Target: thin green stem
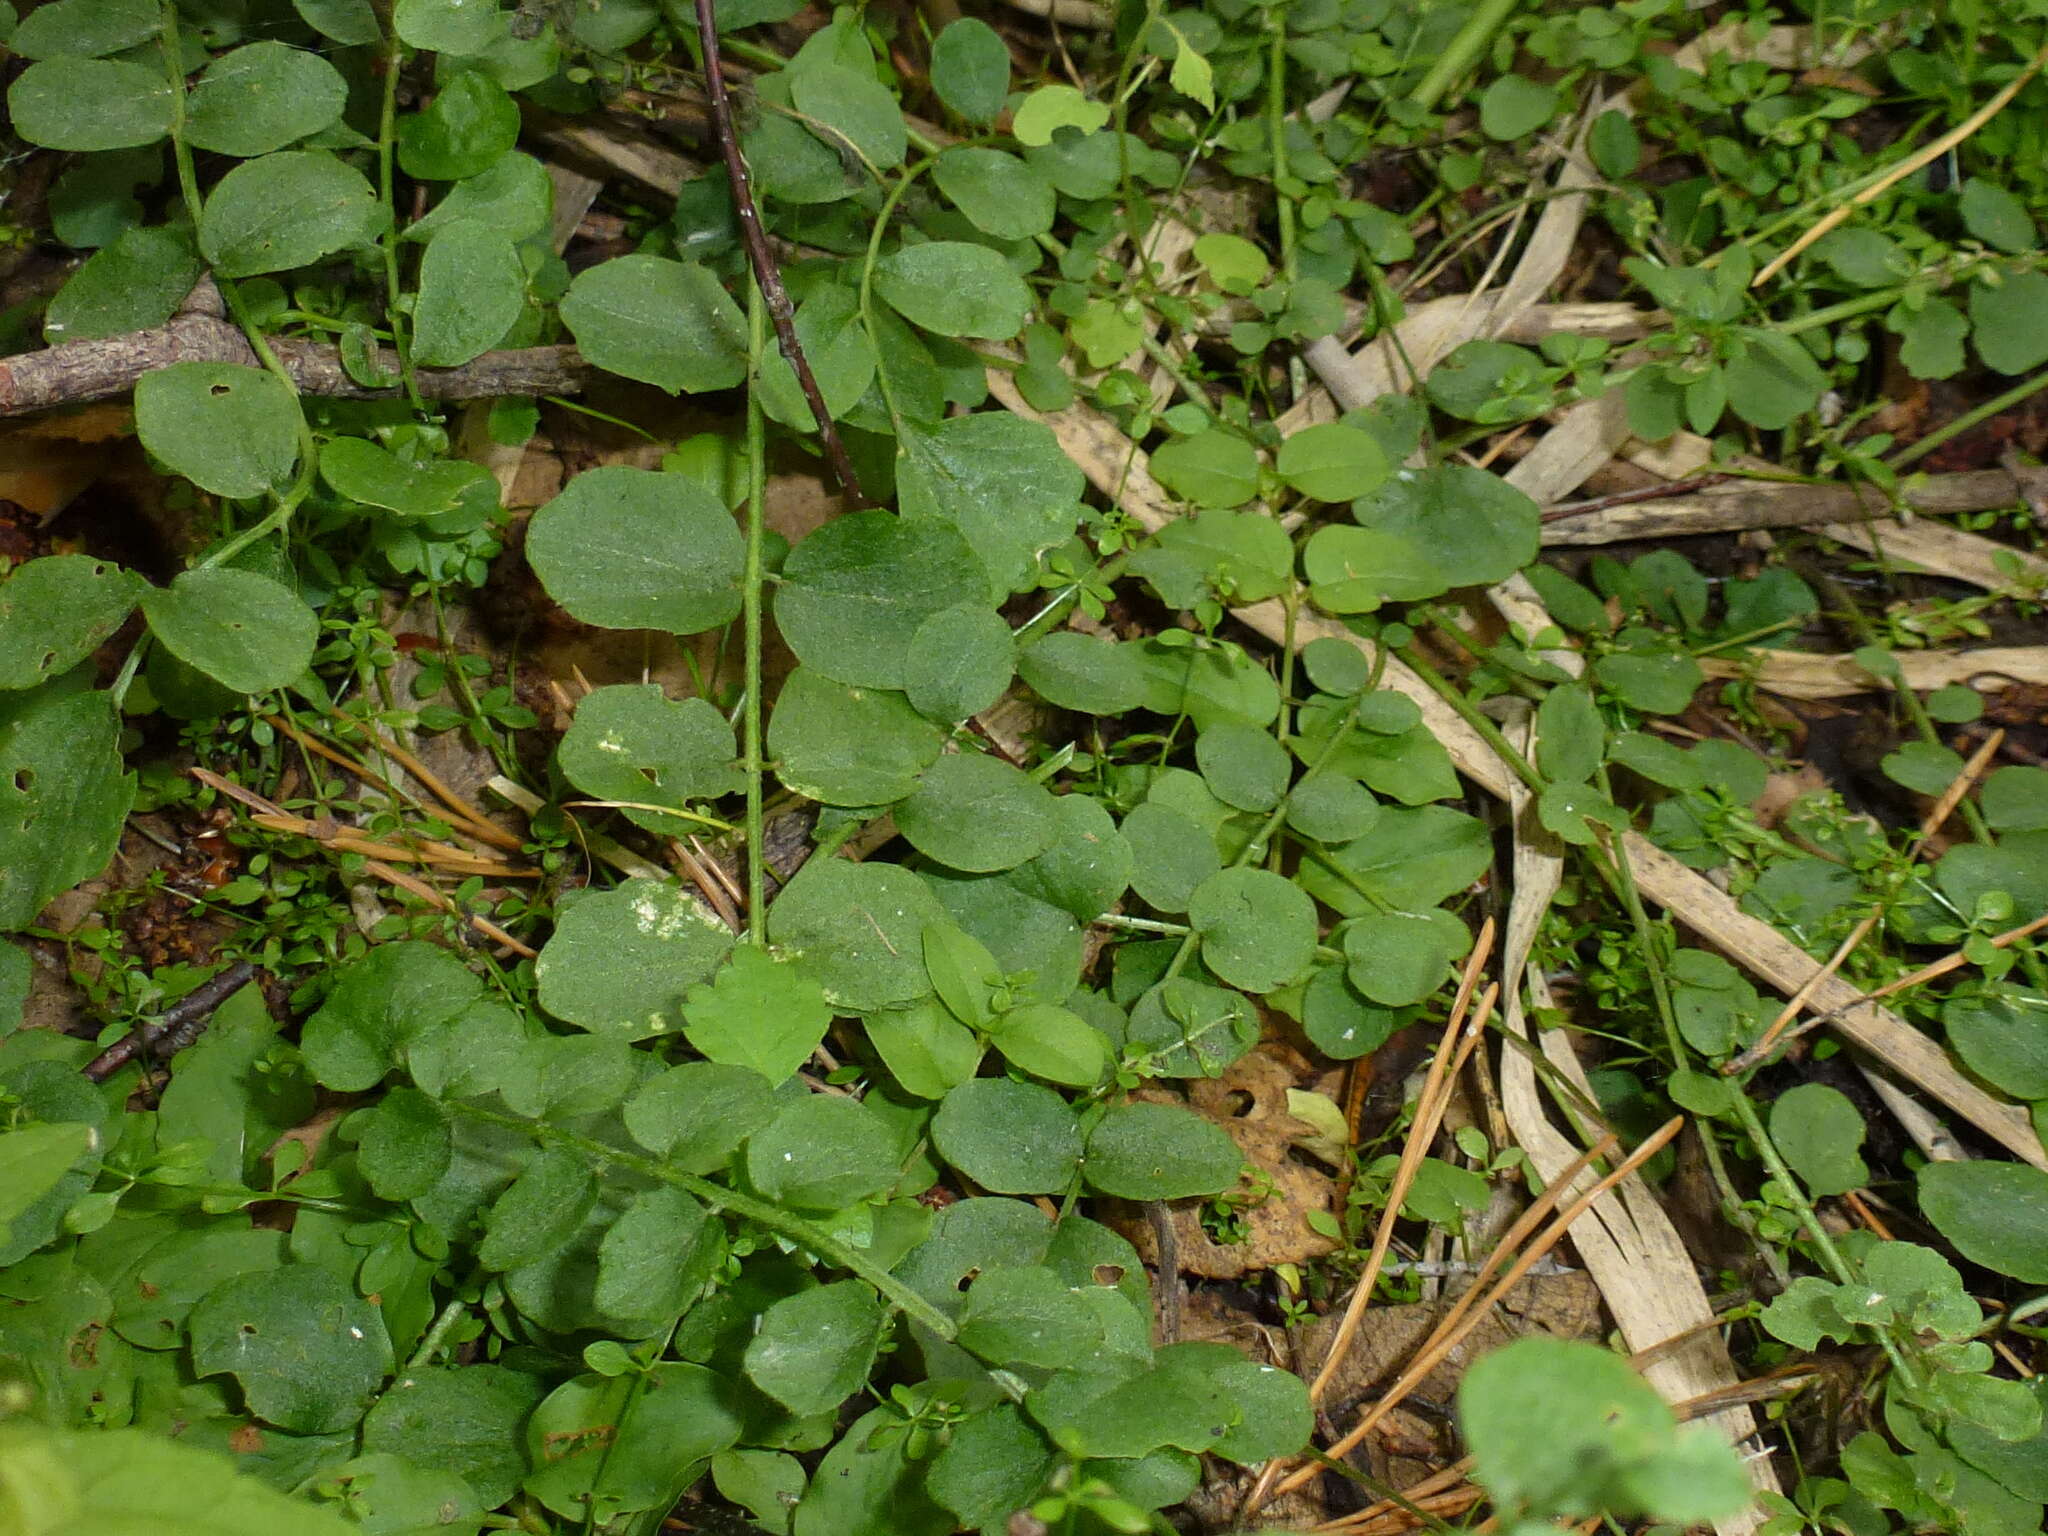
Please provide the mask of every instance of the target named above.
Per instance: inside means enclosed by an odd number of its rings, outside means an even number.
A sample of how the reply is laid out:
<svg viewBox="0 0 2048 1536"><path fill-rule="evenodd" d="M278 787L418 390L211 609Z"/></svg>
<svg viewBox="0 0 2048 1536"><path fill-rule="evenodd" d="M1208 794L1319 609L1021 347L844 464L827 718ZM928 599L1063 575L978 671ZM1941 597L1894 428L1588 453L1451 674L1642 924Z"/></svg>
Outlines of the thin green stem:
<svg viewBox="0 0 2048 1536"><path fill-rule="evenodd" d="M380 238L386 286L386 305L393 346L399 360L401 380L409 403L416 414L425 415L427 410L418 392L416 369L412 359L409 335L400 306L402 294L396 207L394 198L397 89L402 72L404 48L394 29L390 34L385 51L378 138L379 198L391 215L391 225Z"/></svg>
<svg viewBox="0 0 2048 1536"><path fill-rule="evenodd" d="M936 162L937 154L932 154L906 169L886 195L876 214L862 266L859 287L859 308L863 327L879 357L881 353L872 296L873 275L879 259L882 240L894 211L914 181ZM901 430L903 422L886 365L877 367L876 378L893 425Z"/></svg>
<svg viewBox="0 0 2048 1536"><path fill-rule="evenodd" d="M1982 403L1908 445L1887 456L1885 463L1892 469L1901 470L1930 454L1958 436L1973 429L1984 421L2001 414L2048 387L2048 370L2043 372Z"/></svg>
<svg viewBox="0 0 2048 1536"><path fill-rule="evenodd" d="M1291 283L1296 275L1296 211L1293 200L1282 184L1288 177L1285 102L1286 64L1286 6L1277 4L1267 18L1271 33L1268 56L1266 114L1283 276Z"/></svg>
<svg viewBox="0 0 2048 1536"><path fill-rule="evenodd" d="M1482 713L1412 645L1399 649L1398 656L1476 732L1482 737L1508 767L1532 789L1540 793L1544 786L1541 778L1525 756L1510 744L1494 722Z"/></svg>
<svg viewBox="0 0 2048 1536"><path fill-rule="evenodd" d="M758 282L748 281L749 367L746 425L747 481L746 543L743 597L744 653L743 743L749 935L755 946L764 945L767 909L764 796L763 666L765 506L765 424L759 385L766 338L766 303Z"/></svg>
<svg viewBox="0 0 2048 1536"><path fill-rule="evenodd" d="M1518 0L1483 0L1454 36L1431 68L1408 94L1408 100L1412 105L1426 109L1434 107L1440 97L1471 67L1515 9Z"/></svg>
<svg viewBox="0 0 2048 1536"><path fill-rule="evenodd" d="M847 1270L874 1287L893 1306L943 1339L951 1340L957 1331L954 1322L925 1298L847 1244L812 1223L766 1201L672 1167L542 1122L460 1101L446 1101L446 1107L469 1118L521 1132L542 1143L574 1151L598 1163L621 1167L686 1192L713 1208L729 1212L788 1239L835 1266Z"/></svg>

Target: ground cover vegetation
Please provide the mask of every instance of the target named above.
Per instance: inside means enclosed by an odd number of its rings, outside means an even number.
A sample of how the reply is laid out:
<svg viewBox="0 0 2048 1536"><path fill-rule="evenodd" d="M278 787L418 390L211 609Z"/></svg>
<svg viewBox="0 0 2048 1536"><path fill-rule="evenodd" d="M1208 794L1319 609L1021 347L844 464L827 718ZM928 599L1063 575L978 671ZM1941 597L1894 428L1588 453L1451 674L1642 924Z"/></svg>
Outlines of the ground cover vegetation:
<svg viewBox="0 0 2048 1536"><path fill-rule="evenodd" d="M0 177L0 571L0 1529L9 1533L759 1530L784 1535L1458 1529L2034 1533L2048 1498L2040 1313L2048 1272L2048 666L2043 666L2048 7L1274 0L805 5L804 0L18 0L0 5L7 135Z"/></svg>

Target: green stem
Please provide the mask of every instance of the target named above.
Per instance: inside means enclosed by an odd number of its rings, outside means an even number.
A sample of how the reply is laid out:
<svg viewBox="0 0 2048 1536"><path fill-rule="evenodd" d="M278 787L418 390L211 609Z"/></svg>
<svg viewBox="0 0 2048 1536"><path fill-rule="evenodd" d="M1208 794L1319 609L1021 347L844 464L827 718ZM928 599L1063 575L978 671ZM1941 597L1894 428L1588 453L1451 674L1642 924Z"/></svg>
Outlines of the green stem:
<svg viewBox="0 0 2048 1536"><path fill-rule="evenodd" d="M1409 103L1424 109L1432 108L1443 94L1471 67L1515 9L1518 0L1482 0L1420 82L1408 94Z"/></svg>
<svg viewBox="0 0 2048 1536"><path fill-rule="evenodd" d="M2048 370L2035 376L1988 400L1908 445L1887 456L1885 463L1892 469L1901 470L1925 457L1956 437L1973 429L1981 423L2010 409L2048 386Z"/></svg>
<svg viewBox="0 0 2048 1536"><path fill-rule="evenodd" d="M1268 59L1266 112L1283 276L1291 283L1296 275L1296 212L1293 199L1282 186L1288 171L1284 94L1286 77L1286 6L1277 4L1269 15L1268 23L1272 30Z"/></svg>
<svg viewBox="0 0 2048 1536"><path fill-rule="evenodd" d="M596 1162L620 1167L682 1190L714 1208L731 1213L791 1240L825 1261L850 1272L871 1285L896 1308L943 1339L951 1340L957 1331L953 1320L888 1272L875 1266L868 1258L814 1224L761 1199L546 1123L459 1101L446 1101L446 1107L472 1119L518 1131L544 1144L572 1150Z"/></svg>
<svg viewBox="0 0 2048 1536"><path fill-rule="evenodd" d="M859 308L863 327L879 357L881 350L874 314L872 294L873 274L879 259L882 240L894 211L914 181L934 164L938 156L934 153L906 169L888 193L876 214L861 272L859 287ZM892 423L900 432L903 422L886 365L877 367L876 378Z"/></svg>
<svg viewBox="0 0 2048 1536"><path fill-rule="evenodd" d="M1540 793L1544 787L1543 780L1526 758L1508 742L1495 723L1474 707L1461 691L1448 681L1412 645L1399 649L1396 654L1476 732L1480 735L1510 769L1531 789Z"/></svg>
<svg viewBox="0 0 2048 1536"><path fill-rule="evenodd" d="M417 377L412 358L408 332L399 306L402 293L395 198L395 129L397 90L402 72L404 47L393 29L385 52L378 138L379 199L391 213L392 224L380 240L386 283L386 305L393 346L399 360L401 380L409 403L416 414L425 415L427 410L418 392Z"/></svg>
<svg viewBox="0 0 2048 1536"><path fill-rule="evenodd" d="M763 668L765 426L759 384L765 348L765 301L758 282L748 281L749 369L746 424L747 508L743 602L744 646L743 760L746 774L745 803L749 935L754 945L764 946L767 909L764 800Z"/></svg>

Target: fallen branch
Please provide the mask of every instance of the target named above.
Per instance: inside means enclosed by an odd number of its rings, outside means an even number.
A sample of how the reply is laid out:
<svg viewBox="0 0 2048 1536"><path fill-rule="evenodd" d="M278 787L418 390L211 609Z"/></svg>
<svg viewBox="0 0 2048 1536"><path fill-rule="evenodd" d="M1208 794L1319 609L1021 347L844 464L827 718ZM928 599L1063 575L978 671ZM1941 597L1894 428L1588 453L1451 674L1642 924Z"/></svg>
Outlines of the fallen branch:
<svg viewBox="0 0 2048 1536"><path fill-rule="evenodd" d="M207 980L155 1018L145 1022L87 1063L82 1070L88 1081L101 1084L138 1055L145 1054L167 1059L195 1041L218 1006L255 976L256 968L251 962L238 961Z"/></svg>
<svg viewBox="0 0 2048 1536"><path fill-rule="evenodd" d="M1702 657L1699 664L1709 678L1739 678L1782 697L1808 699L1836 698L1887 691L1890 685L1868 673L1852 655L1760 650L1745 657ZM1919 693L1958 683L1988 694L2011 687L2048 685L2048 646L2019 646L1958 650L1895 651L1904 685Z"/></svg>
<svg viewBox="0 0 2048 1536"><path fill-rule="evenodd" d="M50 409L117 398L127 393L141 375L183 361L229 362L254 367L261 364L238 327L221 317L187 312L160 327L0 359L0 417L28 415ZM597 374L572 346L558 345L488 353L460 367L417 369L418 390L425 399L456 400L580 393ZM397 398L399 388L366 388L348 375L334 346L305 341L271 337L270 344L302 395L352 399ZM397 354L389 349L377 349L374 363L380 372L397 377Z"/></svg>

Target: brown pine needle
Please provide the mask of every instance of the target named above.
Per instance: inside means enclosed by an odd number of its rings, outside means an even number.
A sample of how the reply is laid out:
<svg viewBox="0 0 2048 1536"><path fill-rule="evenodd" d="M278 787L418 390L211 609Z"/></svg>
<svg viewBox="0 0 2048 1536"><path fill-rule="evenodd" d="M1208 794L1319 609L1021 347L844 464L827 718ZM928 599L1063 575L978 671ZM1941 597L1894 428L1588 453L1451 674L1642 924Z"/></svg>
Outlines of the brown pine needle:
<svg viewBox="0 0 2048 1536"><path fill-rule="evenodd" d="M488 938L525 958L537 958L538 952L489 920L459 908L454 901L430 885L377 860L367 860L366 869L375 876L464 921Z"/></svg>
<svg viewBox="0 0 2048 1536"><path fill-rule="evenodd" d="M424 787L477 838L508 851L519 851L523 846L520 839L489 821L483 812L469 804L411 753L362 722L345 715L334 715L333 720L343 721L364 735L377 749L397 762L419 783Z"/></svg>

